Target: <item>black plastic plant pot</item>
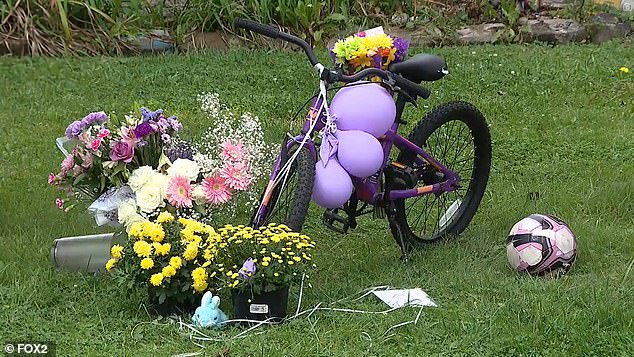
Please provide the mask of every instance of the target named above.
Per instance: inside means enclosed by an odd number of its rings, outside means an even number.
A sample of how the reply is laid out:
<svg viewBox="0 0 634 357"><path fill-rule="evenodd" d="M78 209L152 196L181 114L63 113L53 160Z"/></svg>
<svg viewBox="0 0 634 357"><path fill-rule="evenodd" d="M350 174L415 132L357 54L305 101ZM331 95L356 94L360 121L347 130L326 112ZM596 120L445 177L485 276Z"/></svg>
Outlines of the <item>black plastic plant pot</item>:
<svg viewBox="0 0 634 357"><path fill-rule="evenodd" d="M271 292L262 293L257 295L250 290L241 291L237 290L232 290L232 296L235 319L246 319L250 320L263 321L272 317L270 321L277 322L283 321L287 316L289 290L289 286L285 286Z"/></svg>

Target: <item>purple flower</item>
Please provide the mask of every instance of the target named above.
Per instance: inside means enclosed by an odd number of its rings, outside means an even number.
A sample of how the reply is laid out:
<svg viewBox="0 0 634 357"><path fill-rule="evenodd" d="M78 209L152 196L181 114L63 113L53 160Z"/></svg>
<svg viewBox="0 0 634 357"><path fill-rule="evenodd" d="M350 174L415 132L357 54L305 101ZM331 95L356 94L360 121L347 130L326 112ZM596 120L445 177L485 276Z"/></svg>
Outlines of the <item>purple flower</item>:
<svg viewBox="0 0 634 357"><path fill-rule="evenodd" d="M79 135L82 131L83 130L82 121L74 121L67 127L65 133L67 138L71 139L74 138L78 137Z"/></svg>
<svg viewBox="0 0 634 357"><path fill-rule="evenodd" d="M146 121L145 121L135 127L134 132L136 138L142 138L152 133L153 131L152 126Z"/></svg>
<svg viewBox="0 0 634 357"><path fill-rule="evenodd" d="M171 142L171 138L170 135L166 134L161 134L161 139L163 143L168 144Z"/></svg>
<svg viewBox="0 0 634 357"><path fill-rule="evenodd" d="M112 161L122 161L127 163L131 162L134 156L134 146L129 143L130 142L123 140L115 142L111 149L109 156Z"/></svg>
<svg viewBox="0 0 634 357"><path fill-rule="evenodd" d="M396 37L392 37L394 46L396 49L394 62L399 62L404 60L407 54L408 47L409 43L408 40L402 38Z"/></svg>
<svg viewBox="0 0 634 357"><path fill-rule="evenodd" d="M171 127L176 131L178 131L182 130L183 127L181 123L177 120L176 116L172 116L166 119L169 121Z"/></svg>
<svg viewBox="0 0 634 357"><path fill-rule="evenodd" d="M104 122L108 120L108 117L105 112L101 111L102 112L93 112L87 115L83 118L81 122L84 128L89 126L96 122Z"/></svg>
<svg viewBox="0 0 634 357"><path fill-rule="evenodd" d="M194 153L192 148L190 144L184 141L178 141L169 149L168 149L166 153L169 159L173 162L180 158L180 159L184 159L193 160Z"/></svg>
<svg viewBox="0 0 634 357"><path fill-rule="evenodd" d="M252 258L248 258L244 263L241 269L240 269L238 273L240 278L243 279L247 279L255 274L256 270L256 268L255 263L254 263Z"/></svg>
<svg viewBox="0 0 634 357"><path fill-rule="evenodd" d="M159 118L159 119L157 122L158 130L161 134L165 134L170 127L170 124L166 117L165 118L162 114Z"/></svg>
<svg viewBox="0 0 634 357"><path fill-rule="evenodd" d="M379 68L380 70L382 67L382 57L380 54L376 54L372 57L373 61L373 64L375 68Z"/></svg>
<svg viewBox="0 0 634 357"><path fill-rule="evenodd" d="M163 112L163 110L159 109L155 111L151 111L148 109L142 106L141 111L142 117L144 122L149 121L157 121L159 117Z"/></svg>

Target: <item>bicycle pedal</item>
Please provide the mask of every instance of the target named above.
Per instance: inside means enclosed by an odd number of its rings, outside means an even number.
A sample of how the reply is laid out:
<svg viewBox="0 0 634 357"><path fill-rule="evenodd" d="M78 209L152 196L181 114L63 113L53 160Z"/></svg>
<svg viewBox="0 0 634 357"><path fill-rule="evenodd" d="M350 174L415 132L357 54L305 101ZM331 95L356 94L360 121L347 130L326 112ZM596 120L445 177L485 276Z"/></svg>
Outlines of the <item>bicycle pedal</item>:
<svg viewBox="0 0 634 357"><path fill-rule="evenodd" d="M346 217L341 216L336 212L340 209L327 209L324 213L322 219L323 224L328 228L338 233L345 234L350 227L350 220ZM340 226L335 224L339 222Z"/></svg>

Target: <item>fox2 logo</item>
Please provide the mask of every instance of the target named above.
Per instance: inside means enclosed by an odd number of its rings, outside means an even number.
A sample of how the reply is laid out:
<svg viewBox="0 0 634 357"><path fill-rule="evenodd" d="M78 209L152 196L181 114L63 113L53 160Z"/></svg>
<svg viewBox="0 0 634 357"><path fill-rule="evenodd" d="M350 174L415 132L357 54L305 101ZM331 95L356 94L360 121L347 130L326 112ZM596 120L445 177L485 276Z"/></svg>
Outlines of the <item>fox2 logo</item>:
<svg viewBox="0 0 634 357"><path fill-rule="evenodd" d="M49 348L49 344L43 343L9 343L4 346L4 352L8 355L49 355L50 352L52 352Z"/></svg>

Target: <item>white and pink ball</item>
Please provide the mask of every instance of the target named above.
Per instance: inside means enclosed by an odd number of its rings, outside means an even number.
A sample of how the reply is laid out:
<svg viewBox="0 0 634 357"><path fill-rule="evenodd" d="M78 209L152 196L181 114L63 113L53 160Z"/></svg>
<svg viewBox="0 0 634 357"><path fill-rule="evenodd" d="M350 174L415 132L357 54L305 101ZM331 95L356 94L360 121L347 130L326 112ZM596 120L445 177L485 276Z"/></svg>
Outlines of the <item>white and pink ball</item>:
<svg viewBox="0 0 634 357"><path fill-rule="evenodd" d="M512 268L519 272L526 272L530 274L540 275L567 272L573 265L577 256L576 237L567 224L554 216L539 214L533 214L517 222L512 228L507 238L507 257Z"/></svg>

